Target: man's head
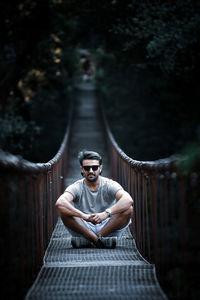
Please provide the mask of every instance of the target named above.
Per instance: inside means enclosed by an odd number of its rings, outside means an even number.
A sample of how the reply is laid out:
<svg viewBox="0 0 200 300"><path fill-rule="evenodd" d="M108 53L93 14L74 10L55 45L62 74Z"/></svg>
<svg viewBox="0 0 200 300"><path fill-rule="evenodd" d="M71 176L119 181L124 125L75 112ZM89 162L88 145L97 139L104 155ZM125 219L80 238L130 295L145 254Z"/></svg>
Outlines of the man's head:
<svg viewBox="0 0 200 300"><path fill-rule="evenodd" d="M91 182L95 182L98 178L102 171L102 159L100 155L96 152L92 151L84 150L80 152L79 153L78 158L80 163L81 173L87 180Z"/></svg>

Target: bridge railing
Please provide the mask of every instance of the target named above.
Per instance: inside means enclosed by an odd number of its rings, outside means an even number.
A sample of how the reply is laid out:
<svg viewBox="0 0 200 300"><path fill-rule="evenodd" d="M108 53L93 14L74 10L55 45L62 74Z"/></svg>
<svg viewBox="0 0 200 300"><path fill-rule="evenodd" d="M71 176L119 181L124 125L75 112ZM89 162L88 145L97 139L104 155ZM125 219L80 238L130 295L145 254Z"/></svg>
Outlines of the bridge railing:
<svg viewBox="0 0 200 300"><path fill-rule="evenodd" d="M1 274L3 274L1 281L2 285L1 294L5 293L7 299L9 294L11 299L22 299L22 295L27 291L27 289L32 283L42 263L42 259L53 229L57 220L57 216L55 208L55 202L58 197L64 190L64 182L67 166L68 144L72 114L72 106L70 110L67 130L59 150L53 159L45 163L32 163L14 155L0 151L0 175L1 223Z"/></svg>
<svg viewBox="0 0 200 300"><path fill-rule="evenodd" d="M134 202L134 212L132 220L132 224L130 228L138 249L143 256L150 262L155 264L157 272L160 282L166 284L175 294L187 293L186 289L191 283L187 276L187 270L189 271L193 256L194 246L192 239L196 239L195 232L197 235L197 224L199 205L199 175L195 172L186 172L181 170L181 160L176 155L168 158L155 161L136 161L126 155L118 145L111 132L105 116L104 110L102 107L105 131L107 138L108 150L111 167L112 178L116 180L132 195Z"/></svg>

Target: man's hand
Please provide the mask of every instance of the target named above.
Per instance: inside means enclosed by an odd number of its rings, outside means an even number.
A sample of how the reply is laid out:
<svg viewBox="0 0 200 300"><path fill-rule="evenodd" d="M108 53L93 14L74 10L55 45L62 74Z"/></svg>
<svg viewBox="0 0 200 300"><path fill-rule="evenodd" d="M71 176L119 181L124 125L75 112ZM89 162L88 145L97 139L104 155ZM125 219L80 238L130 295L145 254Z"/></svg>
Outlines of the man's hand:
<svg viewBox="0 0 200 300"><path fill-rule="evenodd" d="M83 220L85 220L87 222L91 222L91 216L93 215L89 214L82 213L82 216L81 216Z"/></svg>
<svg viewBox="0 0 200 300"><path fill-rule="evenodd" d="M105 220L108 216L109 215L105 212L100 212L102 213L91 214L89 220L90 222L94 224L98 224Z"/></svg>

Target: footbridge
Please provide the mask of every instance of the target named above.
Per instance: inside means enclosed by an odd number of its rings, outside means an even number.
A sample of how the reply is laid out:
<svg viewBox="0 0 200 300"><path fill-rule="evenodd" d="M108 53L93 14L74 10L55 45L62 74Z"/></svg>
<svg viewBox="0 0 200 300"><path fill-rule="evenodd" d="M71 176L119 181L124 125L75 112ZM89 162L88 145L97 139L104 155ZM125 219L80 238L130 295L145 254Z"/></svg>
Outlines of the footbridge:
<svg viewBox="0 0 200 300"><path fill-rule="evenodd" d="M71 104L67 129L61 146L55 157L47 163L31 163L21 158L4 152L0 152L1 200L2 235L1 242L2 253L1 257L2 283L1 294L10 299L54 299L58 300L67 299L123 299L146 300L151 299L166 300L170 294L170 287L165 291L165 274L176 275L170 272L178 268L179 273L187 269L188 263L187 230L188 226L187 203L189 197L194 200L198 191L198 175L194 172L190 174L181 172L179 168L179 161L177 157L173 157L152 162L136 161L128 156L120 149L109 128L105 115L101 96L91 83L83 83L76 87L75 97ZM81 178L77 155L81 149L87 149L99 152L103 158L103 175L118 181L132 196L134 200L134 212L130 228L126 231L115 249L72 249L70 242L70 236L56 212L55 203L67 185Z"/></svg>

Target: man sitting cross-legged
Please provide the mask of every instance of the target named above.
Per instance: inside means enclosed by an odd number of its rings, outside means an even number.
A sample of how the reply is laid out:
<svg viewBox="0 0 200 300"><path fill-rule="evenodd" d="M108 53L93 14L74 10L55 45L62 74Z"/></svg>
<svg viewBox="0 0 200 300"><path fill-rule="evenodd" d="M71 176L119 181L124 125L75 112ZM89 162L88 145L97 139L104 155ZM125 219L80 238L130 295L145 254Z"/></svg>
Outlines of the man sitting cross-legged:
<svg viewBox="0 0 200 300"><path fill-rule="evenodd" d="M133 208L132 207L133 201L130 195L122 187L119 183L100 175L102 171L102 158L97 152L84 150L79 153L79 158L81 173L84 178L79 180L67 187L63 194L57 199L56 206L64 224L72 235L71 243L74 248L86 247L109 248L115 248L117 241L130 222L132 212Z"/></svg>

